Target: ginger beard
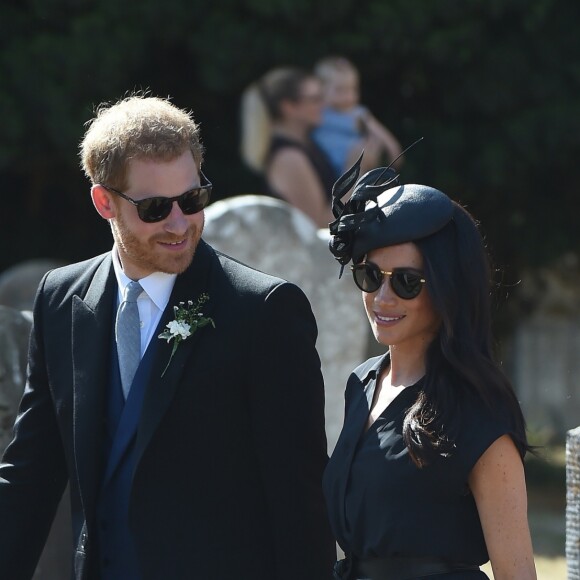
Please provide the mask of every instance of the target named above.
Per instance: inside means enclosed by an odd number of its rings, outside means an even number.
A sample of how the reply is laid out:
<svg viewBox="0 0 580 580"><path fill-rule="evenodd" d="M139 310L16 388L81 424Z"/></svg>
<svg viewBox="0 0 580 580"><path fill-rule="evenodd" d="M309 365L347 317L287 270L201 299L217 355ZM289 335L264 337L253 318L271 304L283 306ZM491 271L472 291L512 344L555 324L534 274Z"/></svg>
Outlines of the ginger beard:
<svg viewBox="0 0 580 580"><path fill-rule="evenodd" d="M143 277L154 272L161 272L169 274L179 274L184 272L191 264L203 230L204 218L203 212L196 214L197 222L201 216L201 226L192 223L184 235L179 237L163 231L147 236L143 235L139 236L133 232L121 212L117 212L116 217L110 220L112 232L124 270L128 270L128 265L134 270L139 270ZM168 251L159 243L170 243L184 241L184 248L180 251ZM142 224L146 226L154 226L159 224Z"/></svg>

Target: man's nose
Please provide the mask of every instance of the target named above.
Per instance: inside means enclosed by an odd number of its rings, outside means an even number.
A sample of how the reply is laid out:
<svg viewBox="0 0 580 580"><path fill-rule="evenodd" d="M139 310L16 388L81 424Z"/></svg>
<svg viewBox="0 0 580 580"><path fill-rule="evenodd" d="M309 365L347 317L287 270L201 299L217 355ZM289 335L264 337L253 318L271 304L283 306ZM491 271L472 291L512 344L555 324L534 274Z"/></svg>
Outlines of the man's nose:
<svg viewBox="0 0 580 580"><path fill-rule="evenodd" d="M170 213L164 221L164 229L168 232L178 235L183 235L189 227L189 223L187 217L183 212L175 200L172 204L172 208Z"/></svg>

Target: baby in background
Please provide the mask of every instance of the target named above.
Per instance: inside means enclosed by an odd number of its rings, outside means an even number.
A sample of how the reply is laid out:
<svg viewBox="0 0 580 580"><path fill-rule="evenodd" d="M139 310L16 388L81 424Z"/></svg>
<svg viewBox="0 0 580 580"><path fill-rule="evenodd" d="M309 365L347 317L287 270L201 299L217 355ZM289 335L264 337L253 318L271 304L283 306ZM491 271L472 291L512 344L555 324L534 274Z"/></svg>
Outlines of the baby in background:
<svg viewBox="0 0 580 580"><path fill-rule="evenodd" d="M391 163L401 152L401 147L394 135L375 118L367 108L360 104L359 77L357 69L348 59L339 56L323 58L315 66L314 71L321 81L323 88L324 110L321 124L312 132L312 138L324 152L332 164L337 177L352 165L364 148L363 171L382 165L382 157L386 157L387 164ZM399 158L398 165L403 160Z"/></svg>

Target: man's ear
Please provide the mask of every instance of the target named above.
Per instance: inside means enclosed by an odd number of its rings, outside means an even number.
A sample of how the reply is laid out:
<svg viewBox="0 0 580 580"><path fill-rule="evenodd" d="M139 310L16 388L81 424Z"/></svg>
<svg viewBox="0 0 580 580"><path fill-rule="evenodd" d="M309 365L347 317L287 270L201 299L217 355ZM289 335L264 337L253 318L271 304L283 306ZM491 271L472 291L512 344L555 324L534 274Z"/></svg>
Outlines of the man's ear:
<svg viewBox="0 0 580 580"><path fill-rule="evenodd" d="M92 186L91 191L91 195L94 206L96 210L103 219L110 219L115 217L116 213L114 204L112 202L111 194L101 185L97 184Z"/></svg>

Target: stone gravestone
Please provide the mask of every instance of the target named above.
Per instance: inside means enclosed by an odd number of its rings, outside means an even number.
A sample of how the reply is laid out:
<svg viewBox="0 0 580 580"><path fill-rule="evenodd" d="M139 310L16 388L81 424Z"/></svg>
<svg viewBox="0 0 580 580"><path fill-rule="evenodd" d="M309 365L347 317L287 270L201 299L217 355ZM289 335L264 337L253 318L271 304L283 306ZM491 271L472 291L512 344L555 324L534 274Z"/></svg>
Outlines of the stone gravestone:
<svg viewBox="0 0 580 580"><path fill-rule="evenodd" d="M0 305L0 335L0 458L12 435L12 427L25 384L29 335L32 321L31 314L35 293L41 278L47 270L61 264L50 260L32 260L13 267L0 274ZM67 488L57 512L50 534L34 575L33 580L61 580L70 576L72 545L72 538L70 520L70 506Z"/></svg>
<svg viewBox="0 0 580 580"><path fill-rule="evenodd" d="M567 435L566 456L567 490L566 529L566 553L568 576L568 580L580 580L580 427L569 431Z"/></svg>
<svg viewBox="0 0 580 580"><path fill-rule="evenodd" d="M12 437L12 428L17 409L22 395L26 373L28 343L31 324L31 318L19 311L0 305L0 456L3 452Z"/></svg>
<svg viewBox="0 0 580 580"><path fill-rule="evenodd" d="M318 324L319 335L317 346L321 359L326 395L326 421L329 451L333 449L343 423L345 383L352 369L365 360L369 335L368 324L359 292L354 285L348 266L339 281L340 267L328 249L329 230L318 230L313 222L301 212L285 202L264 196L244 195L213 203L206 211L204 239L217 249L257 269L293 282L303 289L310 301ZM300 364L289 356L289 364Z"/></svg>
<svg viewBox="0 0 580 580"><path fill-rule="evenodd" d="M31 310L39 283L43 275L51 269L65 264L58 261L47 259L34 259L25 261L9 268L0 273L0 304L6 306L19 310Z"/></svg>

